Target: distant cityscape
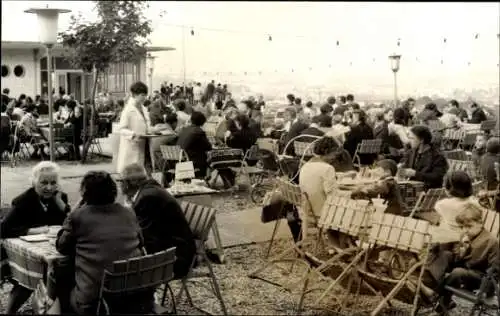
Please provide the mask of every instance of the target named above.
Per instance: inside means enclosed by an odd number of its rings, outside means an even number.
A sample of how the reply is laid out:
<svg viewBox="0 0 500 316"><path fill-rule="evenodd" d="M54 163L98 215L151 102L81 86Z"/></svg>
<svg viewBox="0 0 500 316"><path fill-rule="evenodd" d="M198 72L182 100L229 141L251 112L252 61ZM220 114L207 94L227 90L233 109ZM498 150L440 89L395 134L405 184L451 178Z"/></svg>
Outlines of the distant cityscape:
<svg viewBox="0 0 500 316"><path fill-rule="evenodd" d="M288 93L292 93L298 95L305 101L321 102L331 95L337 96L343 94L351 93L355 94L357 100L367 102L383 102L394 98L393 84L384 84L376 83L370 86L362 85L358 85L354 86L350 85L335 84L329 85L325 84L311 85L302 84L281 78L266 78L250 76L240 77L231 77L231 80L219 78L216 76L202 75L198 78L187 78L187 82L198 81L204 84L214 79L218 83L227 84L230 90L235 98L242 98L251 95L255 95L262 94L266 100L283 100ZM398 94L398 99L404 99L409 97L418 98L429 96L432 100L439 99L454 99L462 101L473 100L491 106L500 105L500 90L499 83L479 88L464 89L458 88L446 90L433 88L431 85L415 87L412 93L404 91ZM176 84L182 84L183 79L178 77L164 75L154 81L159 84L166 81Z"/></svg>

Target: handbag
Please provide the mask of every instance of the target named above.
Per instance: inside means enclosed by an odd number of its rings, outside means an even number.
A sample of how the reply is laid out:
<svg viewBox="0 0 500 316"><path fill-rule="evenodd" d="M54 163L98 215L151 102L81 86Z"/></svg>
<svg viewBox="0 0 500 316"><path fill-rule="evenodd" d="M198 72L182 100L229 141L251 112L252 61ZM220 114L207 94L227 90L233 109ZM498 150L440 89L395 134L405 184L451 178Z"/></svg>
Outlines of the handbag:
<svg viewBox="0 0 500 316"><path fill-rule="evenodd" d="M52 300L49 296L47 288L41 279L34 292L32 303L34 314L45 315L57 315L61 314L61 308L60 304L59 299Z"/></svg>

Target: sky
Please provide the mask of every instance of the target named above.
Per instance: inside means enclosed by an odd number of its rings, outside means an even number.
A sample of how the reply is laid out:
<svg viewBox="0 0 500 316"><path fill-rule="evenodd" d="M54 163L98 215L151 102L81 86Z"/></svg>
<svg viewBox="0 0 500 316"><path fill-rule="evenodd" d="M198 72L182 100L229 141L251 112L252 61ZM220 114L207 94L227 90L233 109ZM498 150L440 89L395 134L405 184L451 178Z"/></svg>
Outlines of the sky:
<svg viewBox="0 0 500 316"><path fill-rule="evenodd" d="M181 79L185 70L188 78L200 78L205 71L214 79L226 82L274 83L284 81L292 84L313 86L324 84L346 89L368 89L391 86L394 81L387 56L395 52L402 55L400 70L398 74L398 87L400 91L410 93L419 89L474 89L498 87L500 46L498 37L500 4L492 2L445 3L309 2L151 2L146 16L151 19L154 31L151 37L152 46L173 46L177 51L155 53L155 78L174 77ZM36 17L22 12L28 8L45 6L70 9L75 13L81 12L92 18L92 3L87 1L2 1L2 40L37 41L37 33L25 31L36 29ZM61 16L59 23L60 32L66 30L70 14ZM174 25L186 25L183 42L183 29ZM160 11L166 11L162 18L158 15ZM229 31L221 32L208 29L221 29ZM395 45L400 38L400 46Z"/></svg>

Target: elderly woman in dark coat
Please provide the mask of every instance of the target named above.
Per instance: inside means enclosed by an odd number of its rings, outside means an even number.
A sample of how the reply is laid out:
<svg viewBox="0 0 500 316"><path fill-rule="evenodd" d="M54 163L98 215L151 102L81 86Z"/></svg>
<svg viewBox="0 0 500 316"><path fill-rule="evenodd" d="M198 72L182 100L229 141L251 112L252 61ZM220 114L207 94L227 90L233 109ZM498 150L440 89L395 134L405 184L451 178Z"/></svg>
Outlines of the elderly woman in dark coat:
<svg viewBox="0 0 500 316"><path fill-rule="evenodd" d="M74 258L75 272L75 286L71 292L60 289L59 297L68 295L72 309L79 314L92 314L97 312L97 306L102 277L105 268L110 266L114 261L138 257L144 254L142 250L143 244L141 229L133 212L115 201L117 194L117 186L109 173L96 171L90 171L83 178L80 189L82 196L80 206L69 214L57 236L56 247L60 253ZM131 295L117 297L112 295L105 295L105 299L113 314L134 313L153 313L154 303L153 291L149 290ZM61 277L55 279L61 281Z"/></svg>
<svg viewBox="0 0 500 316"><path fill-rule="evenodd" d="M448 165L446 159L437 147L432 146L432 134L427 126L417 125L410 128L411 148L403 159L403 168L400 175L408 177L412 180L424 182L425 189L434 188L438 188L442 187L444 177L448 169Z"/></svg>
<svg viewBox="0 0 500 316"><path fill-rule="evenodd" d="M48 161L43 161L36 165L32 171L32 187L27 190L17 197L12 200L12 207L1 223L0 230L0 236L2 239L7 238L13 238L25 235L42 234L48 232L48 226L55 225L61 225L70 209L67 195L59 190L59 168L55 163ZM28 289L14 281L14 285L11 291L6 311L7 314L15 314L25 301L31 296L32 290Z"/></svg>

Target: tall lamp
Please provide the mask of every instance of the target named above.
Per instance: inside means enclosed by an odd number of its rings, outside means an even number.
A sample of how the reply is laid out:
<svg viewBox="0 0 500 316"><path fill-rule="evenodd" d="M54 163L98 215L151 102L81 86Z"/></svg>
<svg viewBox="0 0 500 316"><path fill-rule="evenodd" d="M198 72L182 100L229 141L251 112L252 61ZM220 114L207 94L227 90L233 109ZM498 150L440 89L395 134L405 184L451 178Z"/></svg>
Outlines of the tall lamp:
<svg viewBox="0 0 500 316"><path fill-rule="evenodd" d="M32 8L24 11L25 13L36 14L38 19L38 23L39 39L42 44L44 44L47 50L46 54L47 60L48 84L48 96L49 118L49 136L50 160L54 161L54 155L53 110L52 78L51 76L52 72L52 60L51 51L53 46L57 43L58 29L58 22L59 14L72 12L71 10L65 9L52 9L47 7L45 8Z"/></svg>
<svg viewBox="0 0 500 316"><path fill-rule="evenodd" d="M397 71L398 73L400 67L400 63L401 55L394 54L389 56L390 63L391 67L392 72L393 70L394 78L394 98L395 106L399 105L398 104L397 82Z"/></svg>
<svg viewBox="0 0 500 316"><path fill-rule="evenodd" d="M150 93L152 96L153 88L153 79L154 65L155 59L156 57L149 53L147 56L148 70L148 77Z"/></svg>

